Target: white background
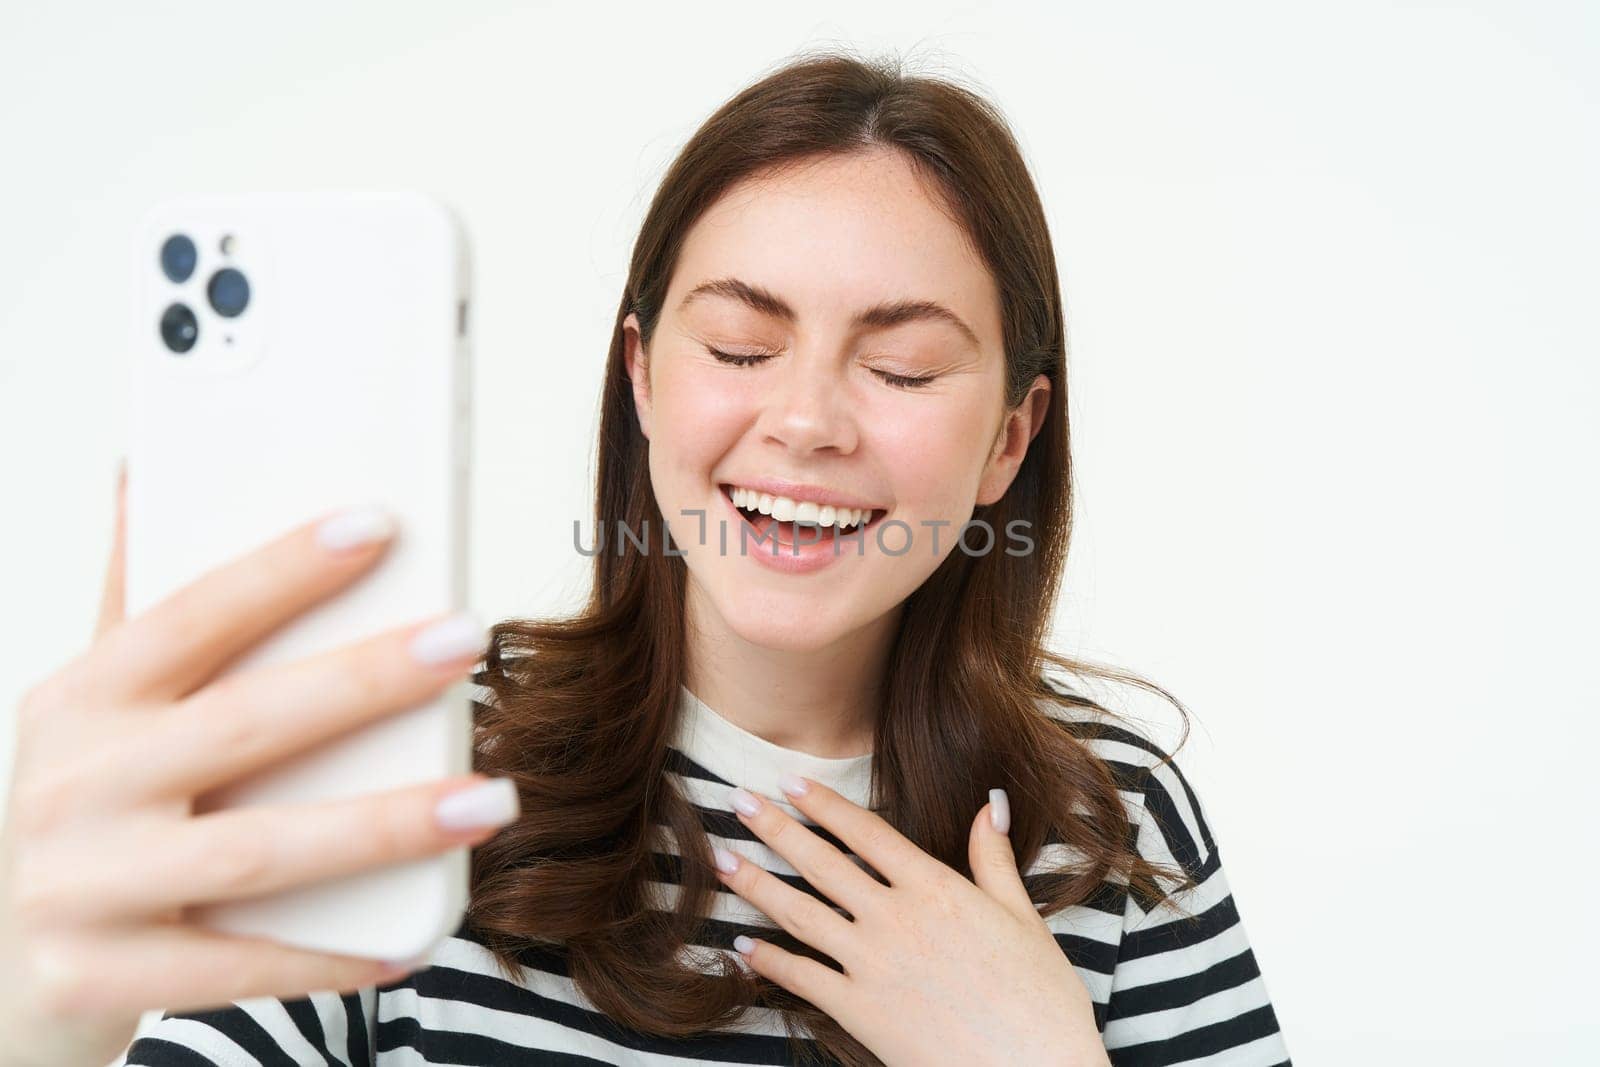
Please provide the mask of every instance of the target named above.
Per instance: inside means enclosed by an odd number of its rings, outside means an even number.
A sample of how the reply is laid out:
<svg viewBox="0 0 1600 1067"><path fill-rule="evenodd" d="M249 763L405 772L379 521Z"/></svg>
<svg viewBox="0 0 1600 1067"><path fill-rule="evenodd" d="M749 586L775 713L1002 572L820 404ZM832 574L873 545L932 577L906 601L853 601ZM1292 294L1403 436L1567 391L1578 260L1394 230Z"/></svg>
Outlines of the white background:
<svg viewBox="0 0 1600 1067"><path fill-rule="evenodd" d="M587 572L571 547L570 518L587 515L600 376L631 241L657 179L686 136L727 96L802 46L837 43L901 53L924 71L968 77L1001 105L1017 129L1048 207L1065 280L1080 516L1058 629L1061 647L1136 670L1173 691L1201 720L1181 759L1203 796L1291 1051L1299 1063L1575 1063L1600 1040L1593 1013L1594 686L1597 411L1596 8L1577 5L1339 3L673 5L351 4L13 4L0 17L0 447L4 465L0 711L82 645L94 618L111 531L113 474L123 439L125 244L136 212L174 191L419 186L455 205L475 242L477 395L471 601L487 621L573 603Z"/></svg>

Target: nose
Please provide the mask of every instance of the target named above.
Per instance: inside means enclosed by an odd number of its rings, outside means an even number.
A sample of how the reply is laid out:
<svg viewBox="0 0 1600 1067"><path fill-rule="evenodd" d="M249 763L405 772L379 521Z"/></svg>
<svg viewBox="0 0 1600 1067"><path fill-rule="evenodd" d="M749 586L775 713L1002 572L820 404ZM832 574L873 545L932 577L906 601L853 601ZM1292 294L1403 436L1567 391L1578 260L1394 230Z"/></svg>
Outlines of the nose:
<svg viewBox="0 0 1600 1067"><path fill-rule="evenodd" d="M772 380L772 392L767 396L762 415L765 439L795 452L804 453L828 449L847 454L856 449L858 427L842 372L825 352L797 350L788 360L782 361Z"/></svg>

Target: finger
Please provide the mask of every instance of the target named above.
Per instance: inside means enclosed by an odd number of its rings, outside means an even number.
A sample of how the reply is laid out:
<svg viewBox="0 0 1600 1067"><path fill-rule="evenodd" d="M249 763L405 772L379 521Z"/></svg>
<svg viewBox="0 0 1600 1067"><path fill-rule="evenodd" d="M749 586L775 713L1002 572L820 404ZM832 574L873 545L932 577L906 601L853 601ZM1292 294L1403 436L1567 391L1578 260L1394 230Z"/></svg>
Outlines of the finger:
<svg viewBox="0 0 1600 1067"><path fill-rule="evenodd" d="M1010 814L1008 797L1003 789L991 789L989 802L981 809L974 821L969 837L969 860L976 885L1019 918L1037 921L1039 916L1019 872L1011 840L1008 834ZM997 820L1004 829L995 827Z"/></svg>
<svg viewBox="0 0 1600 1067"><path fill-rule="evenodd" d="M753 970L818 1007L836 1019L840 1019L841 1006L849 1006L849 978L818 961L783 949L764 940L741 935L735 939L735 947Z"/></svg>
<svg viewBox="0 0 1600 1067"><path fill-rule="evenodd" d="M817 898L786 883L759 865L721 848L715 848L716 874L721 881L795 937L843 964L856 958L853 948L858 939L854 923Z"/></svg>
<svg viewBox="0 0 1600 1067"><path fill-rule="evenodd" d="M124 620L124 580L126 545L125 533L126 463L125 458L119 466L115 498L115 512L112 550L106 571L100 607L94 633L95 640L113 626Z"/></svg>
<svg viewBox="0 0 1600 1067"><path fill-rule="evenodd" d="M795 807L817 824L827 829L894 886L908 881L922 885L950 869L918 847L881 816L854 803L831 788L807 778L785 774L779 784Z"/></svg>
<svg viewBox="0 0 1600 1067"><path fill-rule="evenodd" d="M119 774L118 789L139 798L190 796L232 780L351 729L431 700L480 660L488 640L485 628L467 613L422 622L289 663L267 665L225 675L182 700L157 710L139 730L150 743L143 758Z"/></svg>
<svg viewBox="0 0 1600 1067"><path fill-rule="evenodd" d="M729 793L729 802L740 819L771 849L783 858L811 885L854 915L862 914L875 903L883 902L890 890L857 865L842 852L774 804L747 790L736 788Z"/></svg>
<svg viewBox="0 0 1600 1067"><path fill-rule="evenodd" d="M383 527L376 513L360 511L319 516L317 521L301 524L249 553L214 567L196 580L176 590L132 620L109 631L101 645L91 650L88 673L101 680L106 694L122 699L173 699L193 691L227 663L296 616L346 586L378 560L392 538L393 526ZM366 533L372 539L331 547L320 535L336 536Z"/></svg>
<svg viewBox="0 0 1600 1067"><path fill-rule="evenodd" d="M47 1012L75 1017L132 1015L150 1009L184 1012L216 1007L247 997L296 998L315 991L347 992L398 978L404 971L388 962L300 950L264 939L227 936L176 924L116 930L96 937L49 944L31 954Z"/></svg>
<svg viewBox="0 0 1600 1067"><path fill-rule="evenodd" d="M451 848L478 844L518 817L520 806L512 780L465 776L425 785L318 804L253 806L206 814L176 824L153 824L147 829L98 846L94 864L67 864L64 844L57 855L35 854L27 872L29 914L48 915L52 921L106 921L171 914L177 908L249 897L367 871L393 863L424 858Z"/></svg>

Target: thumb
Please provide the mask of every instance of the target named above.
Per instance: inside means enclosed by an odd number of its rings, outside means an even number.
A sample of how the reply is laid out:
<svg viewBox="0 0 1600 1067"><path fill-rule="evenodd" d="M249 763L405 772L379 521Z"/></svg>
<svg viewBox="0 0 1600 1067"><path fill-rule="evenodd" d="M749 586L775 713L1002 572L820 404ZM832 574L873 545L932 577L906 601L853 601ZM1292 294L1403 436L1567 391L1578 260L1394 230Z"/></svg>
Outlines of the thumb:
<svg viewBox="0 0 1600 1067"><path fill-rule="evenodd" d="M969 839L969 859L976 885L1020 918L1038 920L1038 912L1027 891L1018 870L1011 840L1008 835L1010 816L1008 797L1003 789L991 789L989 803L982 808L974 822Z"/></svg>
<svg viewBox="0 0 1600 1067"><path fill-rule="evenodd" d="M112 551L107 567L98 618L94 632L95 639L124 618L124 576L126 545L125 520L125 506L127 471L125 458L119 462L116 493L115 522Z"/></svg>

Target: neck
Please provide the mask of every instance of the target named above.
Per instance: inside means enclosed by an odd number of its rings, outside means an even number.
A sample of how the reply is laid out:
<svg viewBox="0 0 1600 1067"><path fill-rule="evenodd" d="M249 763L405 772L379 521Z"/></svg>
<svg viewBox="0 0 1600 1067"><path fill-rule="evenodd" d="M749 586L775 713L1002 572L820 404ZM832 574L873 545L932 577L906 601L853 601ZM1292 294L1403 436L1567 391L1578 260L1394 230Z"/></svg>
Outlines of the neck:
<svg viewBox="0 0 1600 1067"><path fill-rule="evenodd" d="M691 576L687 590L685 618L688 647L685 666L687 687L712 709L741 728L774 744L827 759L852 757L871 753L888 655L900 621L900 607L823 647L801 650L777 649L748 642L732 631Z"/></svg>

